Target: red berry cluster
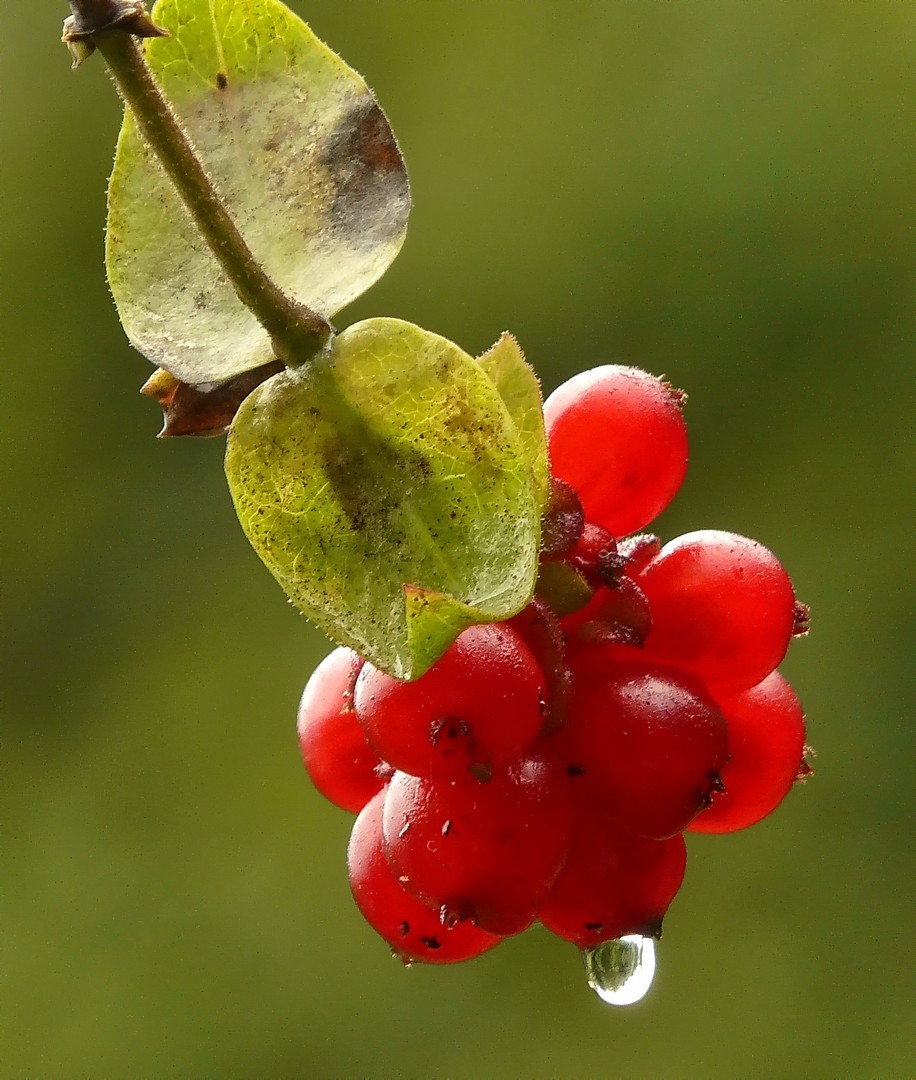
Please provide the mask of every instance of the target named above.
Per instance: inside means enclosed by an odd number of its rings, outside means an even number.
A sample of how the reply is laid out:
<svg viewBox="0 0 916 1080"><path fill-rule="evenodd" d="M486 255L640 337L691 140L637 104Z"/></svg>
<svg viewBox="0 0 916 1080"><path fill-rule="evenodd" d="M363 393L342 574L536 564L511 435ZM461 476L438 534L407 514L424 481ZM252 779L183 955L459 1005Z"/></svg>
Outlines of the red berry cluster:
<svg viewBox="0 0 916 1080"><path fill-rule="evenodd" d="M806 772L803 713L791 688L777 670L792 636L807 630L807 615L779 561L759 543L730 533L702 530L661 545L655 536L637 533L666 506L682 483L688 455L681 394L651 375L629 367L602 367L577 376L559 388L544 404L554 486L546 517L539 597L514 620L467 629L424 677L401 683L342 647L323 660L305 688L298 716L303 759L316 786L334 803L357 814L347 859L353 896L367 921L405 961L456 962L480 954L539 919L551 931L585 949L631 933L656 937L687 865L683 831L725 832L747 827L770 813Z"/></svg>

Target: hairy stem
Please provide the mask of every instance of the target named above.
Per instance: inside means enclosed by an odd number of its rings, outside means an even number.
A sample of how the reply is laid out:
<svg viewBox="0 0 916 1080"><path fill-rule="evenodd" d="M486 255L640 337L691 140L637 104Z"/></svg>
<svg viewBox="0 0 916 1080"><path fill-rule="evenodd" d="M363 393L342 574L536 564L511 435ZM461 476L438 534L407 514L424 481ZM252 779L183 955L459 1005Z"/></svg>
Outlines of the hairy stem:
<svg viewBox="0 0 916 1080"><path fill-rule="evenodd" d="M289 367L303 364L327 342L333 331L323 316L288 296L271 280L246 243L179 122L152 75L137 39L124 26L115 26L92 34L91 42L103 56L120 93L132 113L140 131L166 171L240 299L270 334L276 356Z"/></svg>

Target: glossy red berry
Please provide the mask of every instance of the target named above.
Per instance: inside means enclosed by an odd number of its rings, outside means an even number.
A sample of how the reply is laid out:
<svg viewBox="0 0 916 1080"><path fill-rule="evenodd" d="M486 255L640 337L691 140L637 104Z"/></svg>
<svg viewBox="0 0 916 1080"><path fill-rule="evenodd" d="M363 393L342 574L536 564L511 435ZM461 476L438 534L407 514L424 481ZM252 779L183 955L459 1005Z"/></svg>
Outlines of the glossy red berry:
<svg viewBox="0 0 916 1080"><path fill-rule="evenodd" d="M617 537L634 532L653 520L675 495L685 475L688 453L686 429L681 410L683 396L659 379L640 369L618 366L603 366L578 374L558 388L546 399L544 411L553 474L571 485L579 495L587 520L601 525Z"/></svg>
<svg viewBox="0 0 916 1080"><path fill-rule="evenodd" d="M447 926L442 923L438 910L429 909L401 886L388 863L383 852L381 824L384 793L380 791L364 808L354 824L347 853L349 883L356 903L366 920L401 958L432 963L452 963L472 958L496 946L501 939L485 932L468 922Z"/></svg>
<svg viewBox="0 0 916 1080"><path fill-rule="evenodd" d="M591 947L603 941L631 934L660 936L662 918L681 885L686 865L686 846L680 834L665 840L644 839L621 832L605 814L590 812L578 814L567 862L541 906L539 920L554 933L582 947Z"/></svg>
<svg viewBox="0 0 916 1080"><path fill-rule="evenodd" d="M577 792L577 800L609 815L620 829L639 836L662 840L683 830L709 799L728 757L726 725L718 706L701 685L689 675L640 662L619 663L616 646L592 646L573 659L574 690L565 727L538 745L563 766Z"/></svg>
<svg viewBox="0 0 916 1080"><path fill-rule="evenodd" d="M644 644L645 657L691 672L718 694L739 692L757 684L782 661L794 629L795 601L791 580L774 555L757 542L735 534L711 529L685 534L665 545L657 557L651 560L636 580L648 599L652 615L652 629Z"/></svg>
<svg viewBox="0 0 916 1080"><path fill-rule="evenodd" d="M384 779L390 772L369 745L353 710L353 688L364 662L355 652L345 648L337 648L320 663L308 681L300 702L297 721L299 745L305 766L316 788L334 804L346 810L358 812L382 786Z"/></svg>
<svg viewBox="0 0 916 1080"><path fill-rule="evenodd" d="M476 785L441 783L396 773L386 792L383 822L385 849L390 862L403 885L431 907L441 906L450 918L469 919L488 932L506 935L522 931L535 919L541 900L557 876L566 857L573 811L568 786L556 765L534 758L519 761L506 771L495 772L489 782Z"/></svg>
<svg viewBox="0 0 916 1080"><path fill-rule="evenodd" d="M805 723L801 706L789 683L777 672L773 672L758 685L749 690L719 700L728 728L731 759L722 772L725 792L713 794L711 806L700 814L690 825L691 832L722 833L741 829L760 821L777 807L792 787L803 761L805 738Z"/></svg>
<svg viewBox="0 0 916 1080"><path fill-rule="evenodd" d="M545 704L545 678L530 649L513 629L501 623L471 627L462 633L444 655L424 676L413 682L399 681L367 663L357 679L354 696L356 713L370 743L384 760L412 775L466 781L477 780L519 758L541 728Z"/></svg>

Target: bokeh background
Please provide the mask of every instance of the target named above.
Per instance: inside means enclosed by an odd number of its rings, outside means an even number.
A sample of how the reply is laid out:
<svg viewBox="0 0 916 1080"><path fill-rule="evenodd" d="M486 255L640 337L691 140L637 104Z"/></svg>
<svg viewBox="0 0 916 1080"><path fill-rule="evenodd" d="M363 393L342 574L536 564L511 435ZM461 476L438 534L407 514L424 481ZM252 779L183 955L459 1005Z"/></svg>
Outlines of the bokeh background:
<svg viewBox="0 0 916 1080"><path fill-rule="evenodd" d="M349 898L343 861L350 820L311 791L298 760L292 719L301 685L329 644L289 607L237 528L221 472L222 441L155 442L159 412L135 391L150 369L126 344L106 289L101 261L105 182L121 111L98 60L73 75L58 37L64 3L4 0L0 64L0 318L5 369L2 425L2 840L0 1073L3 1077L404 1078L894 1078L912 1075L910 792L906 614L911 574L910 186L913 6L899 2L753 2L349 0L294 0L293 7L372 84L389 114L411 168L416 207L406 248L384 280L337 322L383 313L413 320L478 352L511 328L549 389L580 368L617 360L662 372L689 392L692 465L680 497L657 525L665 537L706 525L759 537L782 557L815 615L811 637L794 644L785 667L807 707L818 775L771 819L744 835L693 838L686 886L668 916L655 992L632 1010L609 1010L587 991L576 951L536 929L463 968L402 970L362 922Z"/></svg>

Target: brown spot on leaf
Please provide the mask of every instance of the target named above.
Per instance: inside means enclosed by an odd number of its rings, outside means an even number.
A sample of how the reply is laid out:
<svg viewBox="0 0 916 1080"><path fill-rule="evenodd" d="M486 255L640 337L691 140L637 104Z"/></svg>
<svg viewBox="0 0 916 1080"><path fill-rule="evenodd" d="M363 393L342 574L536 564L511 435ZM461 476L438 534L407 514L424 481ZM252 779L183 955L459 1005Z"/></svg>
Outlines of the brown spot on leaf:
<svg viewBox="0 0 916 1080"><path fill-rule="evenodd" d="M372 96L367 93L357 100L328 135L316 161L328 170L335 192L330 210L332 225L336 232L346 234L348 241L359 248L370 249L400 233L410 202L409 187L406 170L394 136L386 117Z"/></svg>
<svg viewBox="0 0 916 1080"><path fill-rule="evenodd" d="M228 79L225 73L218 71L215 82L218 90L222 91L226 90L228 83Z"/></svg>
<svg viewBox="0 0 916 1080"><path fill-rule="evenodd" d="M323 469L352 531L392 535L392 517L429 479L432 471L428 459L405 444L394 445L373 429L362 414L340 394L339 390L330 380L325 383L326 394L317 418L325 433L319 444Z"/></svg>

